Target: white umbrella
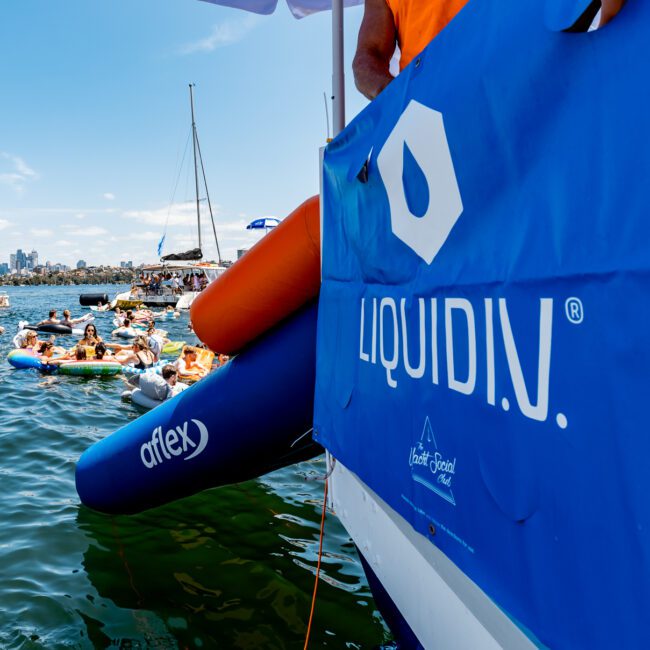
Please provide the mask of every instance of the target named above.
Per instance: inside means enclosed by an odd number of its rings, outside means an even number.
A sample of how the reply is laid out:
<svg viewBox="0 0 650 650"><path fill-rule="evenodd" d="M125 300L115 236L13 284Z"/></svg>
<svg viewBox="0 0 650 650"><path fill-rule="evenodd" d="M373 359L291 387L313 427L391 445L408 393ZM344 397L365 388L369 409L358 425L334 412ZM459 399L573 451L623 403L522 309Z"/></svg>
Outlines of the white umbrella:
<svg viewBox="0 0 650 650"><path fill-rule="evenodd" d="M274 12L278 4L278 0L203 0L210 3L241 9L260 14L270 14ZM332 9L332 0L286 0L288 6L293 15L297 18L302 18L316 12ZM350 6L362 4L364 0L344 0L344 6Z"/></svg>
<svg viewBox="0 0 650 650"><path fill-rule="evenodd" d="M295 18L301 18L313 13L332 9L333 68L333 90L332 94L333 106L333 117L334 135L338 134L345 126L344 66L343 59L344 48L343 39L343 8L356 5L362 4L364 0L285 0ZM244 10L260 14L271 14L277 8L278 0L202 0L210 3Z"/></svg>
<svg viewBox="0 0 650 650"><path fill-rule="evenodd" d="M262 217L264 218L259 218L253 221L246 226L246 229L249 230L264 229L267 234L268 230L278 226L280 224L280 220L276 218L272 217Z"/></svg>

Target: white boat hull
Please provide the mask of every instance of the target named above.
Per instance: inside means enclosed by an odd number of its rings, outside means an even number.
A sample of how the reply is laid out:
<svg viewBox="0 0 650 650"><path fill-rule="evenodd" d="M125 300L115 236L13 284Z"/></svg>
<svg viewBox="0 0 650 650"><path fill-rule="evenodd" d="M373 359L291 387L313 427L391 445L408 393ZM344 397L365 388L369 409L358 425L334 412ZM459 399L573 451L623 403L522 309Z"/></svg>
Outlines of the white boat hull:
<svg viewBox="0 0 650 650"><path fill-rule="evenodd" d="M392 600L424 648L443 648L447 650L529 649L545 647L533 641L471 580L432 543L414 530L403 517L391 508L355 475L337 461L330 478L330 504Z"/></svg>
<svg viewBox="0 0 650 650"><path fill-rule="evenodd" d="M185 292L180 295L165 294L159 295L152 294L152 295L133 294L130 292L124 292L117 295L111 305L113 307L120 306L120 302L125 303L130 303L136 301L141 301L144 306L151 307L158 307L163 308L167 306L171 306L178 310L189 309L193 301L200 292Z"/></svg>

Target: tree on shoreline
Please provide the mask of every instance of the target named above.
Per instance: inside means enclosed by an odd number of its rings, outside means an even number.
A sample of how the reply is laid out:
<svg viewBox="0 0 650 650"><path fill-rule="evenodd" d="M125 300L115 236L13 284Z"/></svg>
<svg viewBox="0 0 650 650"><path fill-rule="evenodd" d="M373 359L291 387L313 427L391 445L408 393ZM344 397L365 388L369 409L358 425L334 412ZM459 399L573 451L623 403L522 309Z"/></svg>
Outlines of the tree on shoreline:
<svg viewBox="0 0 650 650"><path fill-rule="evenodd" d="M135 278L135 269L104 267L77 269L69 271L59 271L40 273L35 273L29 276L8 275L0 276L0 286L28 286L51 285L86 285L109 284L131 284Z"/></svg>

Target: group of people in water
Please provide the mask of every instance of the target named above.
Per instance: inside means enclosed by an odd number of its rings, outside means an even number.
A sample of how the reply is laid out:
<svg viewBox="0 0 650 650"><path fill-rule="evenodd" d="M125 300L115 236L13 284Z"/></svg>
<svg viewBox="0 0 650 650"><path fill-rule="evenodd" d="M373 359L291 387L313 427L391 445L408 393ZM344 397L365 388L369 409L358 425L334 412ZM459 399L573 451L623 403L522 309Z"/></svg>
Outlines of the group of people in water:
<svg viewBox="0 0 650 650"><path fill-rule="evenodd" d="M178 294L182 294L184 290L188 292L193 291L198 292L203 290L208 284L208 278L204 272L190 272L184 273L170 272L162 273L142 274L139 278L137 283L131 288L135 293L140 291L147 295L159 293L167 287L171 293Z"/></svg>
<svg viewBox="0 0 650 650"><path fill-rule="evenodd" d="M63 318L58 318L58 311L52 308L49 312L48 318L37 323L37 327L48 325L60 325L71 328L92 318L92 314L87 314L79 318L72 318L70 310L66 309L63 312Z"/></svg>
<svg viewBox="0 0 650 650"><path fill-rule="evenodd" d="M198 381L212 370L199 360L199 348L185 345L180 356L175 362L159 367L164 345L170 342L163 331L157 329L154 318L169 314L175 315L173 308L157 313L144 309L123 311L116 308L114 322L117 327L112 331L112 335L124 337L125 332L131 340L123 343L107 342L100 335L94 322L87 322L80 339L74 347L67 349L58 345L52 336L46 340L39 340L39 332L31 329L23 330L16 335L14 342L16 346L29 351L39 358L44 365L54 366L70 362L115 362L132 369L128 381L130 389L137 387L141 377L151 369L157 370L167 386L166 398L172 397L188 387L189 382ZM51 309L47 318L36 326L57 324L72 327L87 321L92 315L88 315L81 318L73 318L67 309L63 311L63 319L59 319L57 309ZM219 363L224 364L228 357L219 356Z"/></svg>

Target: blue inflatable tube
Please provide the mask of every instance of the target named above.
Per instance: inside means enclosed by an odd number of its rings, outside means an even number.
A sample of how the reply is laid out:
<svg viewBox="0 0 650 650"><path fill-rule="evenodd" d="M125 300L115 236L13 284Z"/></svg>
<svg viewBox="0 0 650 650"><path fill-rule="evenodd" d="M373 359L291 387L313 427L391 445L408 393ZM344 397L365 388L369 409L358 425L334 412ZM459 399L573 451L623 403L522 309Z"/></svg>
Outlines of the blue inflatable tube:
<svg viewBox="0 0 650 650"><path fill-rule="evenodd" d="M252 479L279 468L313 457L323 451L311 437L315 381L316 323L317 309L315 304L303 309L259 339L227 364L193 386L92 446L81 456L76 469L76 487L83 504L99 511L115 514L136 513L210 488Z"/></svg>
<svg viewBox="0 0 650 650"><path fill-rule="evenodd" d="M55 364L44 364L41 362L41 358L26 350L20 349L15 349L7 355L8 362L16 369L35 369L41 372L46 373L55 372L59 367Z"/></svg>

